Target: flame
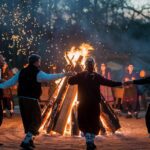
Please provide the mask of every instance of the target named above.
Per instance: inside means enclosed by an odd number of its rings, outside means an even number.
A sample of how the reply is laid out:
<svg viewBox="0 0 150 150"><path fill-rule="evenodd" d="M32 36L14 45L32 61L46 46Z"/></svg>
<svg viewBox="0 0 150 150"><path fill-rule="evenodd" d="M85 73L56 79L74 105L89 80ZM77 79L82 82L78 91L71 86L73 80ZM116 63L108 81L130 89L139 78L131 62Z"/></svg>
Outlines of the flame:
<svg viewBox="0 0 150 150"><path fill-rule="evenodd" d="M64 135L68 135L71 136L71 128L72 130L71 126L72 124L71 119L71 115L72 109L75 105L79 105L78 104L77 98L78 94L77 92L76 95L73 101L73 103L71 107L70 114L68 118L66 126L64 131Z"/></svg>
<svg viewBox="0 0 150 150"><path fill-rule="evenodd" d="M91 45L86 43L82 43L77 49L74 45L68 52L66 52L64 56L66 60L68 65L73 65L73 67L75 67L77 63L78 63L83 66L84 66L86 58L90 55L90 51L94 50L94 49ZM71 112L74 105L77 105L77 92L76 95L74 99L73 103L71 107L70 114L68 118L68 119L65 129L64 133L65 135L67 134L71 135ZM58 86L56 91L54 92L53 97L55 100L64 82L64 77L63 79L57 80L55 82ZM52 110L50 110L46 115L46 116L40 128L40 132L42 130L44 130L46 123L51 114ZM53 132L52 133L53 135Z"/></svg>
<svg viewBox="0 0 150 150"><path fill-rule="evenodd" d="M55 99L57 96L60 90L60 89L64 82L65 78L61 79L59 81L59 79L54 82L58 85L58 86L57 90L54 92L52 97ZM43 131L47 121L51 114L52 110L50 108L50 110L46 115L45 119L43 121L39 130L39 131ZM45 130L44 132L46 132ZM46 107L45 106L45 108L46 108Z"/></svg>
<svg viewBox="0 0 150 150"><path fill-rule="evenodd" d="M95 49L89 44L83 43L77 48L74 46L70 49L71 50L66 53L65 58L66 58L66 55L67 55L72 62L74 66L75 66L80 56L82 56L83 57L80 63L80 64L84 66L86 58L89 56L91 50L92 51ZM67 62L69 64L71 63L66 59Z"/></svg>

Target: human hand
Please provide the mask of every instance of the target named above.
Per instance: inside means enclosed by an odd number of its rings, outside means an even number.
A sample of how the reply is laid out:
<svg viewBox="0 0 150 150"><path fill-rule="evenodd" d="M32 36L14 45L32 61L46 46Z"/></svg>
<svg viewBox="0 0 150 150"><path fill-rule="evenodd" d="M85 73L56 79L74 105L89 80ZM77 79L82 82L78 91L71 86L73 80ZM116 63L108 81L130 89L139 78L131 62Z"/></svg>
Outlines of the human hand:
<svg viewBox="0 0 150 150"><path fill-rule="evenodd" d="M65 76L72 76L76 75L76 72L67 72L66 71Z"/></svg>
<svg viewBox="0 0 150 150"><path fill-rule="evenodd" d="M123 86L128 86L133 84L133 81L125 81L127 82L123 82Z"/></svg>

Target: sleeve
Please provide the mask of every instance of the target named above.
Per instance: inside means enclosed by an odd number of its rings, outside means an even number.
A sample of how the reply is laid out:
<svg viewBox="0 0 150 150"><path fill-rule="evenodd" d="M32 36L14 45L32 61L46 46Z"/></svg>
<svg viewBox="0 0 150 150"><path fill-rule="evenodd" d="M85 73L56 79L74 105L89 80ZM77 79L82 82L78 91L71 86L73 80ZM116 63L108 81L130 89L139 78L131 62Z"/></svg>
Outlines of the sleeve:
<svg viewBox="0 0 150 150"><path fill-rule="evenodd" d="M140 80L135 80L134 79L133 84L140 84L138 85L146 84L150 84L150 77L146 77L148 78L138 79Z"/></svg>
<svg viewBox="0 0 150 150"><path fill-rule="evenodd" d="M18 73L8 80L0 84L0 88L3 89L9 88L10 87L14 85L18 82L19 75L19 71Z"/></svg>
<svg viewBox="0 0 150 150"><path fill-rule="evenodd" d="M105 78L100 75L98 75L98 81L100 85L108 86L109 87L113 87L122 86L122 83L121 82L117 82L110 80L109 80Z"/></svg>
<svg viewBox="0 0 150 150"><path fill-rule="evenodd" d="M71 85L79 84L80 80L81 79L80 74L78 74L69 78L68 83Z"/></svg>
<svg viewBox="0 0 150 150"><path fill-rule="evenodd" d="M65 74L64 73L56 74L49 74L42 71L40 71L37 75L37 81L40 82L47 82L51 80L57 80L57 79L65 77Z"/></svg>

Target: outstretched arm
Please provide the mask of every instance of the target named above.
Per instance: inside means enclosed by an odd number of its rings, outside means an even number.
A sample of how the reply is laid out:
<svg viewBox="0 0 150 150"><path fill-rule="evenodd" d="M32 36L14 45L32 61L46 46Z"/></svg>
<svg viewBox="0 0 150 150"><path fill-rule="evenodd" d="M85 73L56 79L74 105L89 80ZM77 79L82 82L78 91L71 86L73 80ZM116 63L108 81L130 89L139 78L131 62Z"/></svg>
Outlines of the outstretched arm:
<svg viewBox="0 0 150 150"><path fill-rule="evenodd" d="M66 76L66 73L54 74L49 74L42 71L40 71L37 76L37 81L40 82L47 82L51 80L56 80L60 78L62 78Z"/></svg>
<svg viewBox="0 0 150 150"><path fill-rule="evenodd" d="M150 77L146 77L148 78L145 78L137 80L133 80L133 84L140 84L138 85L146 84L150 84Z"/></svg>
<svg viewBox="0 0 150 150"><path fill-rule="evenodd" d="M98 75L98 80L100 85L102 85L112 87L122 86L122 83L121 82L117 82L110 80L109 80L105 78L100 75Z"/></svg>
<svg viewBox="0 0 150 150"><path fill-rule="evenodd" d="M19 74L21 72L18 72L18 73L8 80L0 84L0 88L3 89L9 88L10 87L14 85L18 82Z"/></svg>
<svg viewBox="0 0 150 150"><path fill-rule="evenodd" d="M73 85L78 84L80 81L80 74L77 74L69 78L68 83L68 84Z"/></svg>

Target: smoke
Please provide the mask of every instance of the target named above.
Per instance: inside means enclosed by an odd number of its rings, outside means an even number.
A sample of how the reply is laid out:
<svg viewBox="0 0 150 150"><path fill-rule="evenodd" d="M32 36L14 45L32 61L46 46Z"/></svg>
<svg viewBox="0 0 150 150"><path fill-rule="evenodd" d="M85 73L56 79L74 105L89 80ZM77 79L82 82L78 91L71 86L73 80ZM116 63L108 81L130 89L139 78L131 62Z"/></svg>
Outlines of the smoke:
<svg viewBox="0 0 150 150"><path fill-rule="evenodd" d="M1 42L0 49L1 53L5 55L10 63L14 66L18 64L18 68L25 62L25 58L31 53L39 53L43 59L45 68L54 63L60 68L64 67L65 61L63 57L64 51L68 50L73 46L77 47L82 43L90 43L95 49L94 56L99 64L102 62L115 62L124 67L127 61L133 63L138 71L142 68L146 69L150 69L149 63L150 57L148 54L150 50L150 36L149 38L150 30L150 22L143 22L143 20L133 20L130 18L125 18L120 11L109 12L109 16L106 16L106 5L101 6L99 1L97 5L95 5L94 0L46 0L29 1L23 0L24 1L17 0L12 3L8 0L6 1L1 1L0 12L1 12L0 23ZM19 36L18 40L12 39L12 35L17 35ZM13 48L10 47L10 43L13 43ZM119 9L118 5L115 9ZM108 11L111 11L110 7Z"/></svg>

